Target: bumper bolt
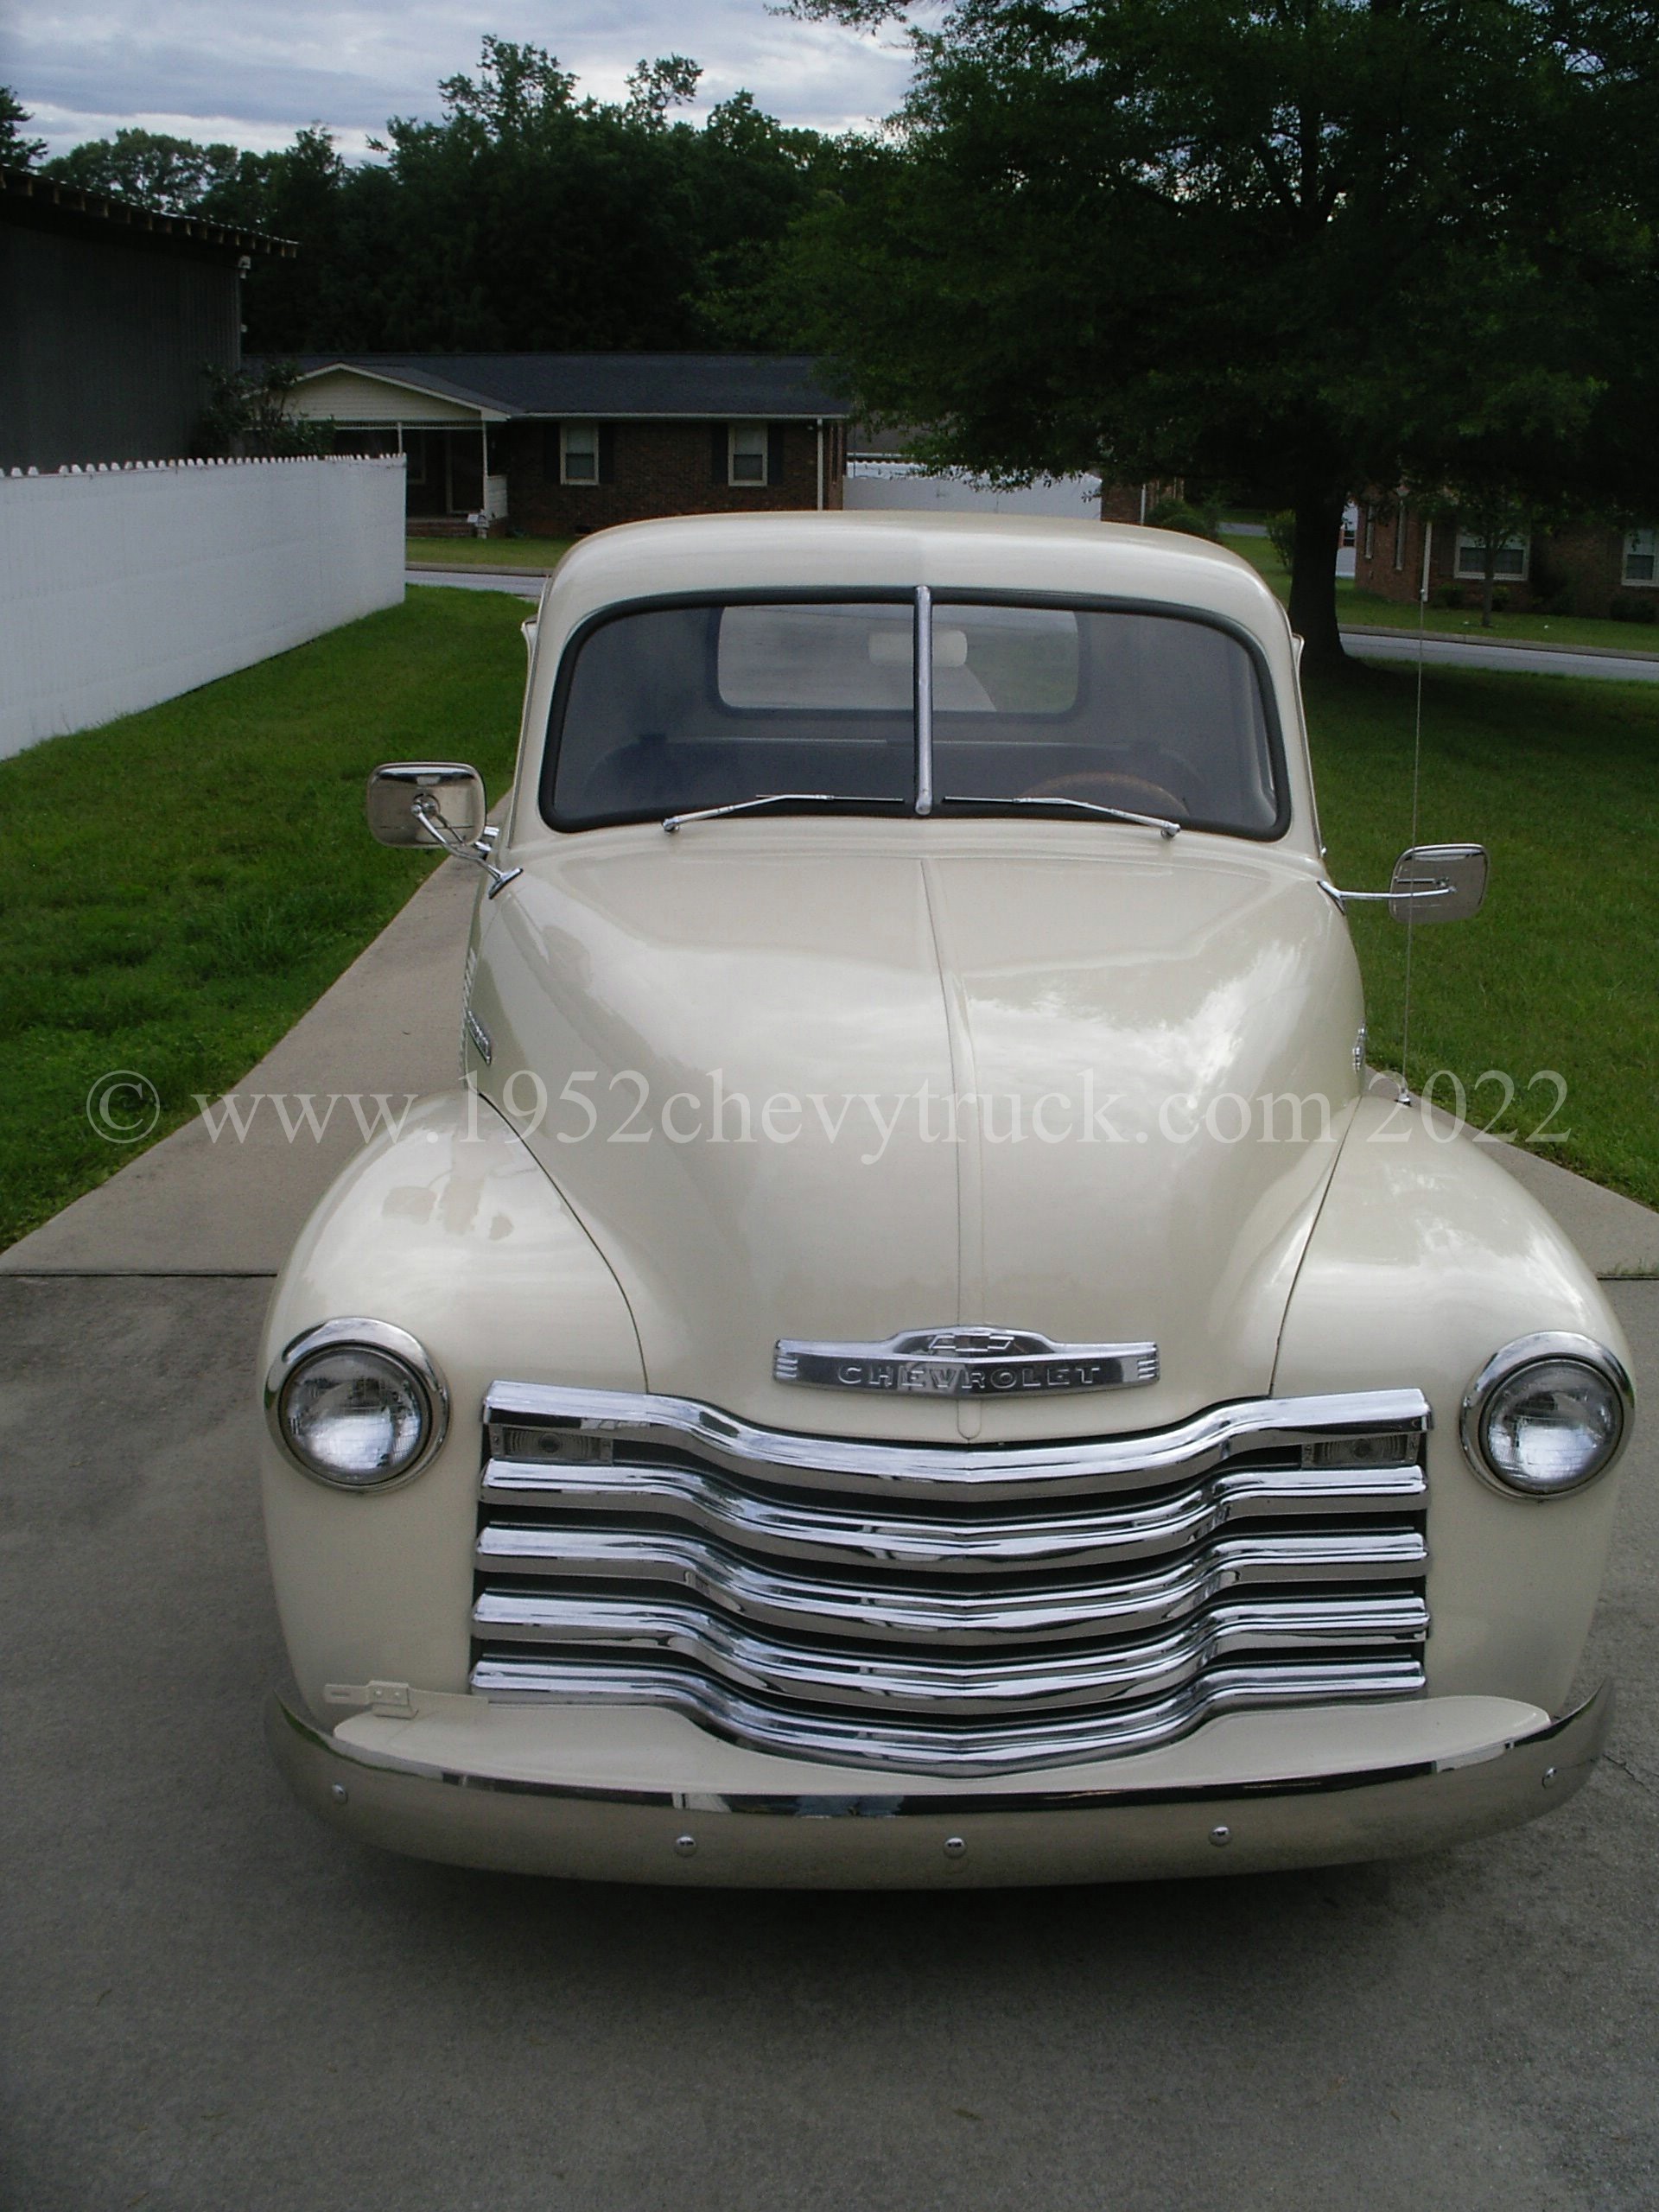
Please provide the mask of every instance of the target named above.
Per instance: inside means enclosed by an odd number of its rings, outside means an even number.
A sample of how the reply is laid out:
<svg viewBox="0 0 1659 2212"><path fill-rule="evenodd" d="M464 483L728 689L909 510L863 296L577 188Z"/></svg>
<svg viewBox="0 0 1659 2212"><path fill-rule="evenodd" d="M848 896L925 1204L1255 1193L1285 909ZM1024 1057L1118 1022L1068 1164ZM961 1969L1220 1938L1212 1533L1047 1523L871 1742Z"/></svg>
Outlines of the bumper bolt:
<svg viewBox="0 0 1659 2212"><path fill-rule="evenodd" d="M1224 1824L1218 1824L1211 1829L1209 1840L1212 1845L1220 1847L1229 1845L1232 1840L1230 1828Z"/></svg>
<svg viewBox="0 0 1659 2212"><path fill-rule="evenodd" d="M330 1794L333 1800L336 1802L343 1805L348 1802L348 1789L343 1783L337 1781L330 1784Z"/></svg>
<svg viewBox="0 0 1659 2212"><path fill-rule="evenodd" d="M687 1859L695 1853L696 1847L696 1837L690 1834L683 1834L676 1838L673 1847L677 1854Z"/></svg>
<svg viewBox="0 0 1659 2212"><path fill-rule="evenodd" d="M1541 1777L1541 1786L1548 1789L1554 1787L1559 1778L1559 1770L1552 1765L1545 1770Z"/></svg>
<svg viewBox="0 0 1659 2212"><path fill-rule="evenodd" d="M965 1856L967 1847L965 1840L959 1836L951 1836L945 1840L944 1849L945 1856L951 1860L959 1860Z"/></svg>

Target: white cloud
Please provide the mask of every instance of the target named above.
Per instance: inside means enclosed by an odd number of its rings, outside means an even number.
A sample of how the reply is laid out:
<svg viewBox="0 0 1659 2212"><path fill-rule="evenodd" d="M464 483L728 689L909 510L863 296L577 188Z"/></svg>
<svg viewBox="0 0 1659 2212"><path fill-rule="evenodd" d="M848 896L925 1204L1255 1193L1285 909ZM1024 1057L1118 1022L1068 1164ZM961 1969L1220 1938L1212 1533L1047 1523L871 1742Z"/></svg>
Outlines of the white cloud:
<svg viewBox="0 0 1659 2212"><path fill-rule="evenodd" d="M687 51L704 67L701 109L742 87L785 122L833 130L863 125L893 110L902 96L910 67L901 36L889 30L877 38L774 16L760 0L648 0L626 12L570 0L288 0L279 10L249 0L156 0L142 12L128 0L44 0L0 35L0 80L11 84L54 153L130 124L264 149L285 143L298 126L320 122L333 130L347 152L359 152L391 113L436 118L440 78L474 71L485 33L543 44L597 98L620 98L626 73L642 56Z"/></svg>

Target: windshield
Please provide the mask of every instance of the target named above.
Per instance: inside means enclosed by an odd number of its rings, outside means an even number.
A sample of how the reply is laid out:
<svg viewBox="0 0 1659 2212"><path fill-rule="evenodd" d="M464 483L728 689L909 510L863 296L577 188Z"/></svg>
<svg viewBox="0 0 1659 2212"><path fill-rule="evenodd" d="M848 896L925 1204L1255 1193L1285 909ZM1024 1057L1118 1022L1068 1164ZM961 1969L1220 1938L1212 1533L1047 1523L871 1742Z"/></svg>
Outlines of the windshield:
<svg viewBox="0 0 1659 2212"><path fill-rule="evenodd" d="M937 812L990 811L1012 801L1052 802L1056 816L1082 821L1086 808L1119 809L1260 838L1282 827L1273 737L1262 674L1251 652L1235 633L1195 617L1122 608L906 595L832 601L746 601L643 607L601 620L568 653L554 709L543 805L550 821L563 830L687 815L777 794L801 794L767 810L833 803L851 810L893 815L917 809L918 752L925 747L931 772L923 784ZM918 623L931 632L931 697L917 703L915 639Z"/></svg>

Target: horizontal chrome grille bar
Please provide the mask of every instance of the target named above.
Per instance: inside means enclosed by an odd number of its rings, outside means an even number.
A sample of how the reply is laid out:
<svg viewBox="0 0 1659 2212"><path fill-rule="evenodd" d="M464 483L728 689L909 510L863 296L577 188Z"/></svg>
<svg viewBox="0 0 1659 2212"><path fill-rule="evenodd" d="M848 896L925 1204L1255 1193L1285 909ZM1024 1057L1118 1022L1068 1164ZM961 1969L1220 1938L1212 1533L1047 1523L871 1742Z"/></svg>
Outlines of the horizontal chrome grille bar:
<svg viewBox="0 0 1659 2212"><path fill-rule="evenodd" d="M1130 1710L1067 1715L1008 1725L958 1727L791 1712L746 1695L716 1679L658 1664L613 1665L486 1655L473 1669L473 1687L493 1698L654 1705L671 1707L719 1736L760 1750L841 1765L967 1776L1033 1770L1154 1749L1185 1735L1211 1717L1231 1710L1402 1699L1422 1694L1426 1677L1414 1658L1383 1656L1348 1662L1217 1668L1167 1698Z"/></svg>
<svg viewBox="0 0 1659 2212"><path fill-rule="evenodd" d="M594 1457L594 1446L646 1460L680 1452L733 1474L775 1485L918 1497L1012 1501L1146 1487L1196 1478L1245 1453L1287 1452L1304 1465L1310 1452L1332 1450L1337 1465L1402 1465L1415 1456L1410 1441L1428 1431L1433 1416L1422 1393L1412 1389L1247 1402L1213 1409L1171 1428L1144 1434L982 1447L870 1442L762 1428L695 1401L660 1395L598 1391L499 1381L492 1384L483 1411L493 1458L523 1458L510 1431L547 1431L550 1451L573 1459Z"/></svg>
<svg viewBox="0 0 1659 2212"><path fill-rule="evenodd" d="M972 1774L1102 1757L1171 1741L1221 1710L1420 1694L1427 1637L1427 1400L1413 1389L1223 1406L1160 1432L1009 1446L878 1443L766 1429L686 1399L497 1382L490 1390L474 1572L473 1688L493 1699L655 1702L756 1747L835 1762Z"/></svg>
<svg viewBox="0 0 1659 2212"><path fill-rule="evenodd" d="M1305 1515L1325 1518L1421 1510L1427 1492L1424 1472L1419 1465L1362 1471L1236 1469L1217 1473L1155 1498L1081 1510L1074 1504L1059 1513L970 1517L933 1513L925 1517L850 1507L842 1497L812 1502L762 1497L699 1468L602 1465L565 1467L492 1459L485 1470L480 1492L487 1506L501 1513L543 1510L611 1522L643 1517L683 1523L732 1548L797 1561L832 1563L844 1573L895 1571L978 1574L1031 1570L1079 1571L1181 1550L1239 1521Z"/></svg>
<svg viewBox="0 0 1659 2212"><path fill-rule="evenodd" d="M1421 1530L1400 1528L1245 1535L1220 1540L1171 1564L1106 1582L1003 1586L988 1592L838 1582L774 1571L683 1535L644 1530L492 1522L481 1530L476 1551L480 1573L555 1575L561 1583L589 1580L662 1583L694 1594L728 1617L810 1634L842 1634L882 1643L968 1644L991 1639L1066 1640L1153 1628L1190 1615L1230 1590L1250 1586L1410 1580L1424 1572L1427 1551ZM510 1618L512 1592L491 1592L508 1610L490 1616L497 1623Z"/></svg>
<svg viewBox="0 0 1659 2212"><path fill-rule="evenodd" d="M957 1658L851 1648L818 1649L771 1638L684 1602L486 1588L474 1605L474 1633L488 1646L500 1638L567 1646L595 1645L626 1659L671 1656L748 1693L834 1705L842 1710L925 1713L940 1719L977 1719L1149 1697L1174 1690L1222 1658L1252 1650L1294 1651L1421 1643L1427 1628L1427 1607L1419 1597L1387 1595L1243 1600L1216 1606L1175 1630L1103 1648Z"/></svg>

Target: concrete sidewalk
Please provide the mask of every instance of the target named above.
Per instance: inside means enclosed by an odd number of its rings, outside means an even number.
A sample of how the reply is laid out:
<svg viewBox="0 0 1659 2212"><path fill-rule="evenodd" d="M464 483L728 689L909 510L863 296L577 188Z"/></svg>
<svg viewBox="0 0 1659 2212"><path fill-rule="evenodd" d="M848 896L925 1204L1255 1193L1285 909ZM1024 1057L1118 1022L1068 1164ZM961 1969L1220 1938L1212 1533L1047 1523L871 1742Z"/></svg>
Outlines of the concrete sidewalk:
<svg viewBox="0 0 1659 2212"><path fill-rule="evenodd" d="M200 1115L0 1255L0 1274L274 1275L319 1197L365 1139L353 1097L373 1135L378 1097L394 1116L412 1099L456 1080L462 965L478 873L464 863L447 861L357 961L236 1089L246 1135L221 1120L216 1141ZM1659 1214L1514 1146L1493 1145L1495 1156L1552 1211L1599 1275L1659 1276ZM322 1133L302 1117L308 1096Z"/></svg>

